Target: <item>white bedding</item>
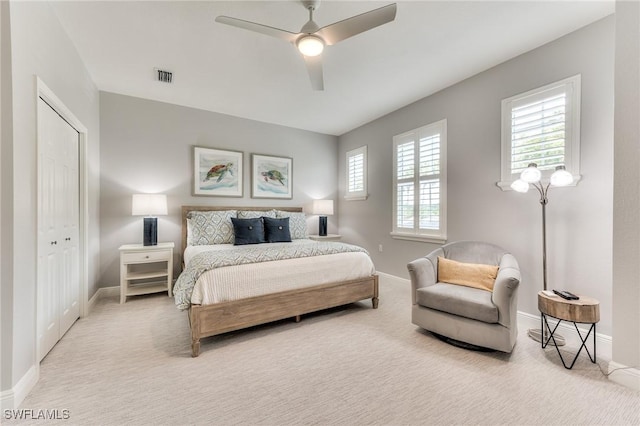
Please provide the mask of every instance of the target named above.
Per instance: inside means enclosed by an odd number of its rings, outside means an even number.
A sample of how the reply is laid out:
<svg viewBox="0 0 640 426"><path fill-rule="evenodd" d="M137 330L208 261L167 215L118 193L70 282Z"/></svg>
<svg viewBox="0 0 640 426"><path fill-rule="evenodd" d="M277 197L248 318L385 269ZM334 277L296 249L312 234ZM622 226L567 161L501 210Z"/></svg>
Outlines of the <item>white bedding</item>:
<svg viewBox="0 0 640 426"><path fill-rule="evenodd" d="M196 282L191 298L193 304L209 304L240 299L283 291L311 287L317 285L368 277L375 273L375 268L369 256L362 252L341 253L265 262L243 265L222 267L203 273ZM188 246L184 254L185 266L199 252L211 250L226 250L234 245L228 244L219 244L211 246ZM268 244L300 244L309 243L309 240L294 240L290 243L274 243Z"/></svg>

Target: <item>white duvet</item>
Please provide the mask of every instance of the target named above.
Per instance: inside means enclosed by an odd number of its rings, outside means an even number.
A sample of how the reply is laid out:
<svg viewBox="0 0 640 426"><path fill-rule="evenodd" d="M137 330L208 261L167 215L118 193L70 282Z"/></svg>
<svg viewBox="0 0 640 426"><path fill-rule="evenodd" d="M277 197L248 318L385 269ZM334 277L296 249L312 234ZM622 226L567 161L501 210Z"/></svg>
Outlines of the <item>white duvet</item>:
<svg viewBox="0 0 640 426"><path fill-rule="evenodd" d="M375 268L369 256L362 252L341 253L240 265L220 267L203 273L196 282L191 297L191 304L210 304L256 296L319 285L368 277L375 273ZM229 243L209 246L188 246L184 253L185 266L197 254L204 251L219 250L227 250L234 246ZM274 243L268 244L308 244L310 240L294 240L290 243Z"/></svg>

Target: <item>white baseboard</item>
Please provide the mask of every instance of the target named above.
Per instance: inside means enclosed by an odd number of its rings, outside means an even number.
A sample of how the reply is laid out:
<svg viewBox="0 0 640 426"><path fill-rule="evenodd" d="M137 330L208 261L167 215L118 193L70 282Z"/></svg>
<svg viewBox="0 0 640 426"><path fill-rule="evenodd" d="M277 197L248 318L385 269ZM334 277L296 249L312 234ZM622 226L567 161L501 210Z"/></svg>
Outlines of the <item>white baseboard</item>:
<svg viewBox="0 0 640 426"><path fill-rule="evenodd" d="M120 286L113 286L111 287L102 287L97 290L93 296L89 301L88 306L89 306L88 311L90 313L94 307L96 302L101 298L107 297L120 296Z"/></svg>
<svg viewBox="0 0 640 426"><path fill-rule="evenodd" d="M376 271L376 273L380 278L384 278L386 280L392 281L399 284L403 284L410 285L410 280L382 272L378 271Z"/></svg>
<svg viewBox="0 0 640 426"><path fill-rule="evenodd" d="M23 401L39 380L39 364L31 366L31 367L12 389L4 391L0 394L0 406L2 410L9 409L16 409Z"/></svg>
<svg viewBox="0 0 640 426"><path fill-rule="evenodd" d="M597 360L603 360L610 361L612 358L612 337L600 333L596 333L596 354ZM558 333L564 337L566 342L566 346L577 350L581 346L581 342L573 324L563 321L558 327ZM518 325L520 329L541 329L540 316L518 311ZM585 328L585 324L581 324L578 328L584 337L588 331L588 327ZM591 334L586 343L587 347L591 351L593 339ZM553 328L556 320L549 318L551 328Z"/></svg>
<svg viewBox="0 0 640 426"><path fill-rule="evenodd" d="M614 382L630 388L637 391L640 391L640 369L633 367L629 367L611 360L608 367L609 379Z"/></svg>

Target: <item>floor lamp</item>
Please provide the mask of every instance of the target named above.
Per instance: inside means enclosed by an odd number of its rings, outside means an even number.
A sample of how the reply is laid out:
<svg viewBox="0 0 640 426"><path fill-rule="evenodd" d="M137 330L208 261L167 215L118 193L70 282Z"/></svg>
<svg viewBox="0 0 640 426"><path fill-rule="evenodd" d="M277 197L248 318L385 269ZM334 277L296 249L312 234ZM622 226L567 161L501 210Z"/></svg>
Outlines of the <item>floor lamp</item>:
<svg viewBox="0 0 640 426"><path fill-rule="evenodd" d="M540 197L540 202L542 209L542 221L543 275L543 290L547 291L547 273L546 250L546 206L548 202L547 194L550 187L558 187L570 185L573 181L573 176L566 170L564 166L557 166L548 183L544 184L541 180L541 173L536 163L530 163L526 169L522 171L520 178L515 181L511 184L511 188L517 192L524 193L528 192L530 185L538 190ZM528 329L528 336L540 343L547 335L547 330L535 329ZM553 335L558 346L564 345L565 341L563 337Z"/></svg>

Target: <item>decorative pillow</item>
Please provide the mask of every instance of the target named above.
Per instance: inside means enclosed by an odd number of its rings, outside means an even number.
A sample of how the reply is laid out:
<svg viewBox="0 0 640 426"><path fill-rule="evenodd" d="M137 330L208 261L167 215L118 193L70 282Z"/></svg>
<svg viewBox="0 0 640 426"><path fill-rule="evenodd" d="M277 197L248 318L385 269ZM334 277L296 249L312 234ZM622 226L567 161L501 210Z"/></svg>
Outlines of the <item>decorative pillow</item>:
<svg viewBox="0 0 640 426"><path fill-rule="evenodd" d="M233 224L235 239L234 245L258 244L265 242L264 235L265 235L263 222L261 218L246 219L230 218Z"/></svg>
<svg viewBox="0 0 640 426"><path fill-rule="evenodd" d="M233 228L231 218L236 217L236 210L229 210L227 211L190 211L187 216L187 245L194 245L232 244L234 240Z"/></svg>
<svg viewBox="0 0 640 426"><path fill-rule="evenodd" d="M289 212L278 210L276 210L276 218L290 218L289 224L290 232L292 239L307 239L308 237L306 218L305 214L301 212Z"/></svg>
<svg viewBox="0 0 640 426"><path fill-rule="evenodd" d="M279 218L279 219L267 217L263 217L265 233L265 238L268 243L281 242L292 242L290 231L289 222L290 218Z"/></svg>
<svg viewBox="0 0 640 426"><path fill-rule="evenodd" d="M244 219L249 218L259 218L263 217L276 218L276 212L273 208L272 210L266 211L247 211L239 210L237 213L237 218L240 218Z"/></svg>
<svg viewBox="0 0 640 426"><path fill-rule="evenodd" d="M499 266L459 262L438 256L438 281L443 282L471 287L492 292L499 268Z"/></svg>

